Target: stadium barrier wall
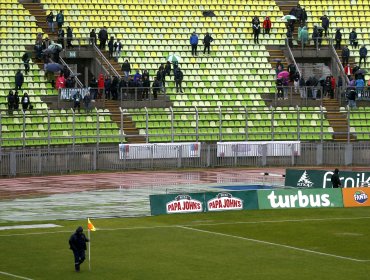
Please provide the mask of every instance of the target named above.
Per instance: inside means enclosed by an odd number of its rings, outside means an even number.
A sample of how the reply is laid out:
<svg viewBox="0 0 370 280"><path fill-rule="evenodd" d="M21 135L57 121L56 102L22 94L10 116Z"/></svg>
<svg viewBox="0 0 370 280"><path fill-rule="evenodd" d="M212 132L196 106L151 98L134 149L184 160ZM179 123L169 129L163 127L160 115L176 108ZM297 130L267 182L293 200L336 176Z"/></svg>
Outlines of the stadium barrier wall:
<svg viewBox="0 0 370 280"><path fill-rule="evenodd" d="M220 211L237 210L270 209L312 208L343 207L342 189L286 189L282 190L274 189L269 190L232 191L205 192L201 193L177 194L150 195L150 206L152 215L184 213L194 213ZM348 191L343 190L345 194Z"/></svg>
<svg viewBox="0 0 370 280"><path fill-rule="evenodd" d="M300 155L293 152L284 156L269 156L266 143L255 143L258 147L259 155L246 156L235 151L231 156L225 157L217 156L219 148L215 143L202 143L198 148L197 157L187 157L179 153L173 158L154 158L150 156L145 159L120 159L119 145L71 146L42 148L38 147L30 149L0 149L0 176L37 175L77 172L108 171L143 169L205 168L222 167L256 167L275 166L279 167L296 166L332 166L355 165L370 166L370 142L344 143L304 143L300 142ZM253 141L248 144L253 145Z"/></svg>
<svg viewBox="0 0 370 280"><path fill-rule="evenodd" d="M287 169L285 179L285 186L291 187L306 188L332 188L331 177L334 171L325 170L293 169ZM347 171L340 171L339 175L342 185L342 187L347 188L366 186L370 185L370 172L363 172L359 171L355 172Z"/></svg>

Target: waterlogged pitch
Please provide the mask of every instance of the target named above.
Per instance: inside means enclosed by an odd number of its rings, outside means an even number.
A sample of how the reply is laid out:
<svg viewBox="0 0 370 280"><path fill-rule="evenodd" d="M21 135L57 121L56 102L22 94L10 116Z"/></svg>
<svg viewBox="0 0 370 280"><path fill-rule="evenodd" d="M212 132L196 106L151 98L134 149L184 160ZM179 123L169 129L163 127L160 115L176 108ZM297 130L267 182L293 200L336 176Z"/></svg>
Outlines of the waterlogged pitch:
<svg viewBox="0 0 370 280"><path fill-rule="evenodd" d="M0 230L0 279L105 279L109 280L122 279L174 279L279 279L283 280L298 279L319 279L354 280L369 279L370 271L370 237L369 233L370 215L370 207L352 208L293 209L292 205L328 203L328 198L320 195L291 197L288 192L281 197L270 194L264 198L270 208L276 206L290 209L235 211L186 214L175 214L141 218L92 219L97 231L91 233L91 271L87 261L83 264L79 273L74 272L72 252L68 248L68 239L77 226L83 225L86 230L86 221L50 221L61 227L51 228L34 228L6 230ZM24 223L4 223L0 226L20 226ZM222 197L226 204L231 197ZM223 205L213 204L217 209Z"/></svg>

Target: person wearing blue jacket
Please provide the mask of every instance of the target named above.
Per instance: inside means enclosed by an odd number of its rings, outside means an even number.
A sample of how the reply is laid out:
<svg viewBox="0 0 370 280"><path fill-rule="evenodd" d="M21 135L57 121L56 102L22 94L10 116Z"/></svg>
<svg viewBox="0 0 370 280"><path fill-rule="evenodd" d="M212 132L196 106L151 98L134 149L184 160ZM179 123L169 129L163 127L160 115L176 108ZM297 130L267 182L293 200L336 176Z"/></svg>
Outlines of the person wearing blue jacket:
<svg viewBox="0 0 370 280"><path fill-rule="evenodd" d="M194 31L190 37L190 42L192 51L192 55L194 56L197 56L197 51L198 41L198 37L195 31Z"/></svg>

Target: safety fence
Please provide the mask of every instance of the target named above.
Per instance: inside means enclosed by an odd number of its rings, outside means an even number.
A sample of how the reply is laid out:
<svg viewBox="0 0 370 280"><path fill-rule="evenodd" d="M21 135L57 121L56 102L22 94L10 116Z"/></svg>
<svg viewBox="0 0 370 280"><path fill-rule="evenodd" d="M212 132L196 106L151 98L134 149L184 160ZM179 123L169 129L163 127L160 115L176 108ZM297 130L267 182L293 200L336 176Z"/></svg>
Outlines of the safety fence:
<svg viewBox="0 0 370 280"><path fill-rule="evenodd" d="M147 153L147 158L142 158L143 150L152 149L145 144L139 149L131 149L134 155L129 158L121 155L119 145L114 145L94 147L79 146L62 148L52 147L48 149L43 148L2 150L0 154L0 176L37 175L77 172L109 171L143 169L164 169L220 167L246 167L251 166L255 167L274 166L284 167L289 166L334 166L353 165L370 166L370 143L366 142L348 143L335 143L331 142L317 143L299 143L299 150L294 149L295 145L290 145L291 149L281 149L281 144L273 144L272 148L268 148L268 142L255 143L251 142L235 143L201 144L193 143L193 150L197 152L191 156L187 153L173 152L174 148L179 150L181 145L169 145L161 148L163 153L168 156L152 156L156 153ZM228 155L219 151L225 149L227 145L230 149ZM125 150L130 149L130 144L126 144Z"/></svg>

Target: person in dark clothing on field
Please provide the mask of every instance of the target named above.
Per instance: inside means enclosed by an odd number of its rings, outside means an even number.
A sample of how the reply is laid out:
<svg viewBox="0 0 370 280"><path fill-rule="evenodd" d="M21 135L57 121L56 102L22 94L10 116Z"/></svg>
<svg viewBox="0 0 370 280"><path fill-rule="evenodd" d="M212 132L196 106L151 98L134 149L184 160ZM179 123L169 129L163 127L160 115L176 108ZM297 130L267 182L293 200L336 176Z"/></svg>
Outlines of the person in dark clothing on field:
<svg viewBox="0 0 370 280"><path fill-rule="evenodd" d="M339 170L337 169L335 169L334 173L331 178L332 186L334 188L338 188L342 186L341 183L339 176Z"/></svg>
<svg viewBox="0 0 370 280"><path fill-rule="evenodd" d="M324 29L325 33L325 37L328 37L329 33L328 28L329 30L329 25L330 23L328 18L327 15L325 15L320 18L320 19L322 22L322 26Z"/></svg>
<svg viewBox="0 0 370 280"><path fill-rule="evenodd" d="M106 45L106 43L108 39L108 33L106 27L104 27L99 31L98 36L98 37L100 41L99 49L104 50Z"/></svg>
<svg viewBox="0 0 370 280"><path fill-rule="evenodd" d="M207 53L206 52L206 50L208 50L208 54L210 54L210 50L211 42L214 40L208 32L207 32L203 40L204 50L203 49L203 54Z"/></svg>
<svg viewBox="0 0 370 280"><path fill-rule="evenodd" d="M349 63L350 51L347 45L343 47L342 52L342 60L343 66L347 65Z"/></svg>
<svg viewBox="0 0 370 280"><path fill-rule="evenodd" d="M24 80L24 77L21 71L22 70L18 70L15 76L15 90L21 90Z"/></svg>
<svg viewBox="0 0 370 280"><path fill-rule="evenodd" d="M85 256L85 252L87 248L86 243L90 241L89 240L85 235L83 232L83 227L79 226L74 234L72 234L69 240L70 249L73 251L74 257L75 269L77 272L80 271L80 266L84 261L86 257Z"/></svg>

